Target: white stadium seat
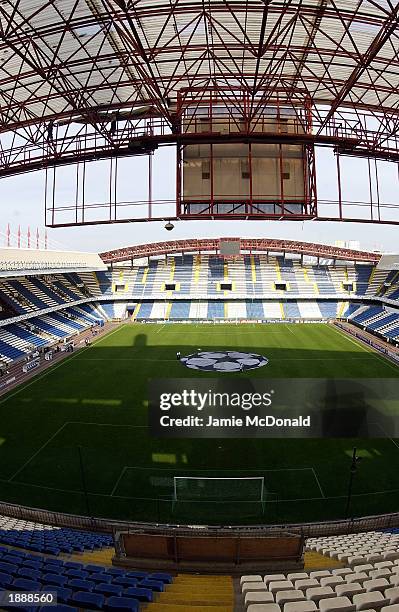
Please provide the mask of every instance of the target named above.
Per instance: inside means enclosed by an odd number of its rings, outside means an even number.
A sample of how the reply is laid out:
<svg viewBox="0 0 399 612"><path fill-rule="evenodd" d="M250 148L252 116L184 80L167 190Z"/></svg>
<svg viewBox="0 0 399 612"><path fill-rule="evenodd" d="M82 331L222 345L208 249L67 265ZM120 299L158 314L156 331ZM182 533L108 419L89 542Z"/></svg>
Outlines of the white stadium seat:
<svg viewBox="0 0 399 612"><path fill-rule="evenodd" d="M240 577L240 585L247 582L263 582L263 579L261 575L245 575Z"/></svg>
<svg viewBox="0 0 399 612"><path fill-rule="evenodd" d="M348 597L336 597L334 598L323 599L319 601L319 608L320 612L355 612L356 608L352 603Z"/></svg>
<svg viewBox="0 0 399 612"><path fill-rule="evenodd" d="M274 603L273 594L267 591L250 591L246 592L244 600L246 608L251 604L258 603Z"/></svg>

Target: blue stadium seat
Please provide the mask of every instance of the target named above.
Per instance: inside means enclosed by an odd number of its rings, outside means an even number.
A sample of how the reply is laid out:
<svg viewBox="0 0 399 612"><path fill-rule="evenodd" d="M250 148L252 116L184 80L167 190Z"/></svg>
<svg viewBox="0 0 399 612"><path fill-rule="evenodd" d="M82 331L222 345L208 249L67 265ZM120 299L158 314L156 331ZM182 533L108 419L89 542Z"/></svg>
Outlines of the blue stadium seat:
<svg viewBox="0 0 399 612"><path fill-rule="evenodd" d="M112 567L113 568L107 568L107 573L116 576L121 576L125 575L125 571L121 569Z"/></svg>
<svg viewBox="0 0 399 612"><path fill-rule="evenodd" d="M127 596L132 597L142 602L153 602L153 592L151 589L138 587L129 587L123 591L124 595L129 595Z"/></svg>
<svg viewBox="0 0 399 612"><path fill-rule="evenodd" d="M28 578L34 580L39 580L41 576L41 571L39 570L26 567L20 567L18 570L17 575L21 577Z"/></svg>
<svg viewBox="0 0 399 612"><path fill-rule="evenodd" d="M97 583L110 583L112 580L112 576L104 572L100 573L99 572L95 572L95 573L90 574L90 580L91 580Z"/></svg>
<svg viewBox="0 0 399 612"><path fill-rule="evenodd" d="M49 564L61 567L70 567L70 565L68 565L68 561L66 564L63 560L48 558L49 557L45 558L44 557L44 562ZM82 564L77 564L80 565Z"/></svg>
<svg viewBox="0 0 399 612"><path fill-rule="evenodd" d="M34 569L39 569L43 567L43 563L41 559L35 560L29 559L25 559L22 564L23 566L24 567Z"/></svg>
<svg viewBox="0 0 399 612"><path fill-rule="evenodd" d="M104 605L105 599L104 595L97 593L88 592L84 591L79 591L74 593L70 601L72 603L78 605L79 608L94 610L102 610Z"/></svg>
<svg viewBox="0 0 399 612"><path fill-rule="evenodd" d="M149 574L148 578L151 580L155 580L170 584L173 580L173 577L169 574L161 572L159 572L155 573Z"/></svg>
<svg viewBox="0 0 399 612"><path fill-rule="evenodd" d="M41 584L37 581L32 580L24 578L15 578L12 583L11 588L12 590L23 591L41 591Z"/></svg>
<svg viewBox="0 0 399 612"><path fill-rule="evenodd" d="M47 592L53 592L57 594L57 602L67 603L71 597L73 592L72 589L67 588L48 584L42 584L42 591Z"/></svg>
<svg viewBox="0 0 399 612"><path fill-rule="evenodd" d="M91 573L96 573L94 572L103 573L104 569L104 567L97 565L89 564L85 566L85 570Z"/></svg>
<svg viewBox="0 0 399 612"><path fill-rule="evenodd" d="M17 554L10 554L3 555L2 560L4 562L10 562L8 563L18 564L22 562L24 557L24 555L20 555L16 553Z"/></svg>
<svg viewBox="0 0 399 612"><path fill-rule="evenodd" d="M8 563L1 560L0 563L0 572L3 572L14 575L17 574L18 568L18 566L14 564Z"/></svg>
<svg viewBox="0 0 399 612"><path fill-rule="evenodd" d="M60 548L55 546L45 546L44 548L44 552L48 554L59 555L61 552Z"/></svg>
<svg viewBox="0 0 399 612"><path fill-rule="evenodd" d="M130 571L124 574L128 577L143 579L147 578L149 574L147 572L137 571Z"/></svg>
<svg viewBox="0 0 399 612"><path fill-rule="evenodd" d="M121 585L126 586L136 586L138 583L139 579L126 576L117 576L112 579L112 583Z"/></svg>
<svg viewBox="0 0 399 612"><path fill-rule="evenodd" d="M7 588L10 586L13 580L13 576L4 572L1 572L0 570L0 587Z"/></svg>
<svg viewBox="0 0 399 612"><path fill-rule="evenodd" d="M122 585L103 583L98 583L100 584L96 584L94 588L94 592L104 594L102 595L110 596L115 595L119 596L121 595L123 591L123 587Z"/></svg>
<svg viewBox="0 0 399 612"><path fill-rule="evenodd" d="M154 591L158 591L159 592L164 591L164 584L162 581L158 581L147 579L144 580L140 582L140 586L144 588L149 588Z"/></svg>
<svg viewBox="0 0 399 612"><path fill-rule="evenodd" d="M68 579L69 578L61 574L50 573L46 573L42 575L42 581L48 583L46 584L50 584L58 586L63 586L67 583Z"/></svg>
<svg viewBox="0 0 399 612"><path fill-rule="evenodd" d="M64 575L69 577L70 578L76 578L85 579L89 576L89 572L79 569L67 568L69 569L64 569Z"/></svg>
<svg viewBox="0 0 399 612"><path fill-rule="evenodd" d="M92 591L94 588L95 584L93 581L87 580L78 579L74 579L68 580L68 584L67 582L68 587L74 589L72 590Z"/></svg>
<svg viewBox="0 0 399 612"><path fill-rule="evenodd" d="M41 569L43 573L60 574L62 574L65 570L66 569L62 566L55 565L50 563L44 563Z"/></svg>
<svg viewBox="0 0 399 612"><path fill-rule="evenodd" d="M72 569L78 569L80 570L84 568L84 565L81 563L75 562L71 562L69 561L64 563L64 567Z"/></svg>
<svg viewBox="0 0 399 612"><path fill-rule="evenodd" d="M111 596L106 602L104 609L111 612L138 612L140 607L139 601L131 598L123 597Z"/></svg>
<svg viewBox="0 0 399 612"><path fill-rule="evenodd" d="M51 612L78 612L78 608L77 607L64 604L58 604L60 605L51 606ZM50 607L46 606L44 606L39 609L39 612L49 612Z"/></svg>

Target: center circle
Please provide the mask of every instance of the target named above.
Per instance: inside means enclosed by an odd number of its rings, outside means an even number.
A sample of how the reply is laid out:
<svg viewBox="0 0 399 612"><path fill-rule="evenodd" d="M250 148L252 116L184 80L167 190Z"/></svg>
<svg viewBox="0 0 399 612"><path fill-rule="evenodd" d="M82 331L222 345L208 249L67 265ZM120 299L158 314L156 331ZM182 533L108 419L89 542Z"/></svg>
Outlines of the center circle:
<svg viewBox="0 0 399 612"><path fill-rule="evenodd" d="M260 368L268 363L268 359L261 355L255 353L232 351L198 351L198 352L185 356L180 359L182 364L191 369L210 372L237 372L250 370Z"/></svg>

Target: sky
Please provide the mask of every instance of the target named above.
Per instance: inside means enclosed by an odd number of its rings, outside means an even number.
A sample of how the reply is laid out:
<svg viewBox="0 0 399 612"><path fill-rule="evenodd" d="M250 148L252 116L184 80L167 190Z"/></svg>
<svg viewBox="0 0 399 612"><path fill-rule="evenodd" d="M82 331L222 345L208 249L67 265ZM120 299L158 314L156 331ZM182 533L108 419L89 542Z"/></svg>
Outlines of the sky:
<svg viewBox="0 0 399 612"><path fill-rule="evenodd" d="M359 241L361 248L381 250L387 252L399 252L399 226L355 223L324 222L258 221L179 221L172 232L165 230L163 222L134 223L66 228L48 228L48 247L55 249L100 252L124 246L175 239L217 237L253 237L291 239L332 244L336 241ZM0 225L0 246L7 246L7 225L11 224L11 246L16 246L18 226L21 226L22 242L21 246L25 246L28 226L32 235L31 246L36 246L36 228L39 228L40 240L44 239L44 172L37 172L0 179L1 212ZM146 194L147 159L142 157L123 159L118 172L118 200L133 201L144 199ZM153 192L154 199L172 200L174 196L175 174L175 159L173 149L169 147L161 150L154 161L153 170L154 181ZM348 159L343 170L343 198L350 200L368 199L368 188L365 161ZM108 162L93 162L87 165L88 184L86 194L86 202L106 202L109 190L108 178L109 166ZM319 199L336 199L335 162L331 151L321 151L317 168ZM62 204L75 203L76 166L57 169L57 203ZM386 162L382 167L383 185L379 188L385 201L399 205L399 186L396 164ZM155 214L163 214L161 207Z"/></svg>

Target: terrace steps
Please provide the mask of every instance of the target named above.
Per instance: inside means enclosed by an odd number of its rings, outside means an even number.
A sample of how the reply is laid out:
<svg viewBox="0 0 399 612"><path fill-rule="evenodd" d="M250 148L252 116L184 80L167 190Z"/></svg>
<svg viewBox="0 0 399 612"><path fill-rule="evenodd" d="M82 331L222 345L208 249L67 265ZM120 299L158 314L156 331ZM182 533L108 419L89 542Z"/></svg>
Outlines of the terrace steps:
<svg viewBox="0 0 399 612"><path fill-rule="evenodd" d="M305 552L304 559L304 570L307 571L319 570L328 569L336 569L341 568L346 566L343 563L335 559L332 559L323 555L319 553L313 552Z"/></svg>
<svg viewBox="0 0 399 612"><path fill-rule="evenodd" d="M187 610L187 612L207 612L232 612L234 605L234 594L233 581L230 576L207 576L185 575L178 574L174 579L173 583L169 585L165 591L160 594L157 601L148 605L146 608L149 612L182 612Z"/></svg>
<svg viewBox="0 0 399 612"><path fill-rule="evenodd" d="M87 551L83 553L76 553L68 556L68 560L72 561L87 564L95 564L107 566L112 566L112 559L115 554L115 551L113 547L108 547L110 548L105 548L91 552Z"/></svg>

